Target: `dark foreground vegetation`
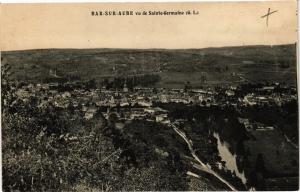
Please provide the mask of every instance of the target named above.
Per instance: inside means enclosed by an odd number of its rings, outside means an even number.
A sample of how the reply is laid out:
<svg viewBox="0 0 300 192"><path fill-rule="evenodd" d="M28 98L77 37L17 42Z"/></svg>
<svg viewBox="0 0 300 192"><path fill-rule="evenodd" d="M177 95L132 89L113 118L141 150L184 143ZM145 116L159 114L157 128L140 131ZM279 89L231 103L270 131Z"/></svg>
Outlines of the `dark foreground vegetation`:
<svg viewBox="0 0 300 192"><path fill-rule="evenodd" d="M23 106L18 109L18 113L12 114L4 113L3 118L3 188L5 191L16 190L27 191L56 190L76 190L81 191L85 189L110 190L186 190L185 179L182 170L178 170L177 166L168 162L173 159L160 159L149 147L122 137L113 139L123 140L115 142L122 146L116 147L113 140L109 137L103 135L102 130L104 125L101 117L91 122L83 122L79 117L75 118L64 112L63 116L56 108L27 112L28 106ZM177 158L175 162L180 164Z"/></svg>

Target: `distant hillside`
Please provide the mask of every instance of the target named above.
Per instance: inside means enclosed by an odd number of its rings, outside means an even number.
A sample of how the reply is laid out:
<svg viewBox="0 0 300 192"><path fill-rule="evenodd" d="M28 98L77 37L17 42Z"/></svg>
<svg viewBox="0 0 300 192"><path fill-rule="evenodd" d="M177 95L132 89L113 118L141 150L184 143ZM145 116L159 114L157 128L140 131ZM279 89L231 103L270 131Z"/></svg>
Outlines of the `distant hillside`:
<svg viewBox="0 0 300 192"><path fill-rule="evenodd" d="M122 49L54 49L34 50L2 52L2 63L6 63L10 65L12 74L11 78L23 81L39 82L47 78L54 79L60 77L72 78L84 80L95 79L99 82L108 77L155 73L161 75L161 81L155 86L166 87L183 87L185 82L190 81L193 86L219 84L227 83L230 84L236 84L246 82L260 82L269 81L284 82L290 84L296 84L296 46L294 45L260 46L226 47L220 48L190 49L175 50L155 49L144 50Z"/></svg>

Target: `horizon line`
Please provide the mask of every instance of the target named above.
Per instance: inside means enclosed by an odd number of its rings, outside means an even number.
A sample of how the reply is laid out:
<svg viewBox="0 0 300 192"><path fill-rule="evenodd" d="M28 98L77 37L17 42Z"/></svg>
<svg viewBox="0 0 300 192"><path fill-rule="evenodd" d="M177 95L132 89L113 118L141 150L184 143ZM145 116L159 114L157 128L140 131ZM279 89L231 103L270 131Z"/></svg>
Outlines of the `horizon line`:
<svg viewBox="0 0 300 192"><path fill-rule="evenodd" d="M297 44L297 41L293 43L275 44L256 44L238 45L220 46L204 47L194 48L196 47L186 48L120 48L114 47L108 48L110 47L106 47L82 48L53 48L55 47L49 48L37 48L23 49L5 50L1 50L0 52L10 52L25 51L44 50L61 50L65 49L70 50L83 50L102 49L107 49L128 50L190 50L194 49L198 50L203 49L212 49L225 48L244 47L264 46L277 46L292 45Z"/></svg>

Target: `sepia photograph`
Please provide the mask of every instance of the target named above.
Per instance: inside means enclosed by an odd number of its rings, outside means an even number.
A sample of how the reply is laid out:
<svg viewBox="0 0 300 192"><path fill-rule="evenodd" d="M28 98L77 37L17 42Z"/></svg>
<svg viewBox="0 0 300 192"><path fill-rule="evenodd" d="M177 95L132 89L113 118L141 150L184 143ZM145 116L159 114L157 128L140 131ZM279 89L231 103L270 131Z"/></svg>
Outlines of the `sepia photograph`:
<svg viewBox="0 0 300 192"><path fill-rule="evenodd" d="M0 4L1 16L0 48L1 52L1 107L2 191L189 191L299 191L299 124L297 76L297 52L298 48L297 27L297 1L292 0L267 1L140 3L30 3Z"/></svg>

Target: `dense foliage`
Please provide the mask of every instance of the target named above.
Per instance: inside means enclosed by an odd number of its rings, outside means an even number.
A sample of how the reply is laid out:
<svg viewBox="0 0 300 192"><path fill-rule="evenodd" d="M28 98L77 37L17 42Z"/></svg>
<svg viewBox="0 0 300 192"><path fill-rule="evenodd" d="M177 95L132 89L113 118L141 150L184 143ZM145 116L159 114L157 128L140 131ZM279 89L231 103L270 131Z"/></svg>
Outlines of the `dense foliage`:
<svg viewBox="0 0 300 192"><path fill-rule="evenodd" d="M92 188L100 190L185 190L185 185L183 175L177 171L172 169L167 160L158 160L155 153L151 153L150 148L144 148L140 151L134 151L135 159L139 159L137 165L126 162L127 150L136 150L143 143L136 141L135 145L123 135L115 135L120 142L113 141L112 136L104 136L103 131L106 125L104 120L99 113L95 119L88 121L82 119L81 114L72 113L52 106L47 106L47 108L35 108L28 103L19 101L9 108L5 108L2 118L3 152L3 189L6 190L36 191L54 189L52 190L69 190L74 189L79 191Z"/></svg>

